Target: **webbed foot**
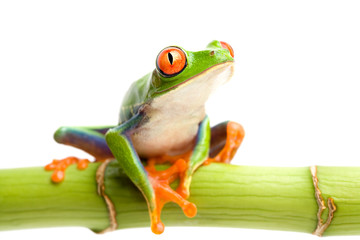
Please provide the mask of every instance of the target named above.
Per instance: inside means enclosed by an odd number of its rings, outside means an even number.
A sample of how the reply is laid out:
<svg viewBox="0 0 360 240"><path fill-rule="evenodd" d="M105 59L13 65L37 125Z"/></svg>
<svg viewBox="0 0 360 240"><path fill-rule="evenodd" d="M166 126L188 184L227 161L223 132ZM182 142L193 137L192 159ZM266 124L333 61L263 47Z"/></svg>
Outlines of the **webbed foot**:
<svg viewBox="0 0 360 240"><path fill-rule="evenodd" d="M196 215L197 211L196 205L184 199L187 198L181 195L182 189L180 184L177 190L173 190L169 185L179 177L180 179L180 183L182 182L181 178L183 177L185 172L188 168L188 163L184 158L165 156L158 158L152 158L148 160L148 165L144 168L148 171L149 178L155 193L155 202L156 206L151 214L151 228L154 233L159 234L163 232L164 226L160 218L162 207L168 202L173 202L179 205L182 209L184 213L187 217L193 217ZM164 163L166 162L170 162L173 164L168 169L160 171L155 169L155 163ZM186 157L191 154L186 154L181 157Z"/></svg>
<svg viewBox="0 0 360 240"><path fill-rule="evenodd" d="M189 197L189 174L187 174L187 172L189 168L189 164L192 153L192 151L190 151L180 155L172 156L165 155L160 157L152 158L148 159L146 170L148 171L157 172L160 176L161 172L171 173L172 169L171 167L164 171L158 171L155 169L155 165L158 164L170 163L173 166L180 163L180 161L183 165L182 169L177 171L177 175L175 172L170 176L171 175L168 176L175 179L169 179L171 184L177 177L179 179L179 183L178 186L175 191L183 198L186 199Z"/></svg>
<svg viewBox="0 0 360 240"><path fill-rule="evenodd" d="M87 165L91 162L87 159L80 159L76 157L69 157L59 160L54 159L51 163L45 166L45 170L49 171L53 171L53 173L51 177L51 180L56 183L58 183L64 180L65 176L65 171L69 166L73 164L77 164L77 168L80 170L86 169L89 166Z"/></svg>

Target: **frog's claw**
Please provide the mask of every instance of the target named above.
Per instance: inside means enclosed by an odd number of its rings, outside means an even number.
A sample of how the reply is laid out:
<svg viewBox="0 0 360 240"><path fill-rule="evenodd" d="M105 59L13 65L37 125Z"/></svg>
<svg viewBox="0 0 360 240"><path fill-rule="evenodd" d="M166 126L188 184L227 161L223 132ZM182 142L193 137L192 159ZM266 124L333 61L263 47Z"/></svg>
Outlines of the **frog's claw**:
<svg viewBox="0 0 360 240"><path fill-rule="evenodd" d="M187 181L188 176L187 176L186 172L189 168L189 164L190 158L192 154L192 150L188 152L180 155L172 156L164 155L160 157L152 158L147 159L147 165L146 170L149 172L155 173L163 179L168 178L169 182L173 182L177 178L179 178L179 184L176 191L181 196L186 199L188 196L188 188L185 183L189 181ZM165 163L169 163L173 166L164 171L156 171L155 166L157 164L163 164ZM176 171L173 169L179 169ZM177 168L174 167L177 166Z"/></svg>
<svg viewBox="0 0 360 240"><path fill-rule="evenodd" d="M87 168L90 161L87 159L80 159L76 157L68 157L63 159L59 160L54 159L51 163L45 166L45 170L49 171L53 170L53 175L52 173L51 179L53 182L58 183L64 180L65 176L65 171L69 166L73 164L77 164L77 168L80 170L86 169Z"/></svg>
<svg viewBox="0 0 360 240"><path fill-rule="evenodd" d="M229 121L226 125L226 142L224 146L220 152L214 157L213 158L211 157L207 159L204 163L204 165L207 165L213 162L215 162L230 163L230 162L234 156L237 150L240 146L242 142L245 135L245 132L243 127L239 124L235 122Z"/></svg>
<svg viewBox="0 0 360 240"><path fill-rule="evenodd" d="M197 211L196 205L188 201L176 191L171 188L170 185L177 177L182 175L187 168L187 162L181 158L175 161L172 166L165 170L159 171L155 169L155 163L165 161L167 157L162 157L158 159L153 158L148 160L148 164L145 168L148 173L150 181L155 193L155 206L152 212L150 212L151 216L151 228L154 233L159 234L163 232L164 226L160 218L162 207L168 202L173 202L179 205L182 209L184 213L187 217L193 217L196 215ZM173 158L169 156L168 160L172 160Z"/></svg>

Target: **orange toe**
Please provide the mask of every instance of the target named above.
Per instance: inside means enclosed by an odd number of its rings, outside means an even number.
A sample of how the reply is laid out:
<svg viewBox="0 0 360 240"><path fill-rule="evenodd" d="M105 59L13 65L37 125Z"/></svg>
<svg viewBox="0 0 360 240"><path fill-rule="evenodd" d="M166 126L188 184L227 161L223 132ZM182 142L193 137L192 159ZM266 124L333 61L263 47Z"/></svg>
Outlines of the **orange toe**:
<svg viewBox="0 0 360 240"><path fill-rule="evenodd" d="M77 168L81 170L85 169L87 168L90 161L87 159L81 159L74 157L68 157L60 160L54 160L49 164L45 166L45 170L50 171L54 170L53 171L53 175L52 173L51 179L53 182L58 183L64 180L65 176L65 171L69 166L73 164L77 164Z"/></svg>
<svg viewBox="0 0 360 240"><path fill-rule="evenodd" d="M150 176L150 181L152 184L155 194L155 205L156 203L155 209L151 214L151 218L152 222L151 224L151 228L154 233L158 234L162 233L164 229L164 225L160 219L162 207L168 202L173 202L180 206L187 217L193 217L196 215L197 211L196 205L186 200L178 193L172 189L169 185L169 181L160 179L154 178Z"/></svg>
<svg viewBox="0 0 360 240"><path fill-rule="evenodd" d="M152 232L156 234L160 234L164 232L164 228L165 228L163 223L160 221L152 220L151 227Z"/></svg>
<svg viewBox="0 0 360 240"><path fill-rule="evenodd" d="M88 159L80 159L77 164L77 168L80 170L83 170L87 168L90 162Z"/></svg>

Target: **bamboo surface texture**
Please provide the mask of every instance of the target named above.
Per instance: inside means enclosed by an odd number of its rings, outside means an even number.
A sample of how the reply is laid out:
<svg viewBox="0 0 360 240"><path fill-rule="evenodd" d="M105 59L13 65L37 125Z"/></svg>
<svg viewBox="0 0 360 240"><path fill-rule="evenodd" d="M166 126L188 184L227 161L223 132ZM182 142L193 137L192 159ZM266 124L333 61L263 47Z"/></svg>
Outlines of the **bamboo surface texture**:
<svg viewBox="0 0 360 240"><path fill-rule="evenodd" d="M195 203L198 209L197 216L191 219L184 216L180 208L174 204L169 203L164 207L162 218L166 226L205 226L247 228L280 230L313 233L317 225L318 204L315 195L315 190L312 175L309 167L266 167L242 166L223 164L212 164L199 168L194 175L191 186L191 196L189 200ZM65 181L59 184L52 183L50 179L51 173L46 171L41 167L0 170L0 230L22 229L27 228L61 226L81 226L89 228L96 232L107 228L109 224L108 212L104 199L98 195L95 174L99 164L93 162L86 170L78 171L74 165L67 170ZM360 167L324 167L318 166L317 171L318 187L325 202L331 197L336 207L332 221L323 236L336 235L353 235L360 234ZM105 177L105 192L115 205L117 222L119 228L149 227L149 218L146 204L140 192L113 162L107 167ZM327 220L328 212L328 206L322 214L323 222Z"/></svg>

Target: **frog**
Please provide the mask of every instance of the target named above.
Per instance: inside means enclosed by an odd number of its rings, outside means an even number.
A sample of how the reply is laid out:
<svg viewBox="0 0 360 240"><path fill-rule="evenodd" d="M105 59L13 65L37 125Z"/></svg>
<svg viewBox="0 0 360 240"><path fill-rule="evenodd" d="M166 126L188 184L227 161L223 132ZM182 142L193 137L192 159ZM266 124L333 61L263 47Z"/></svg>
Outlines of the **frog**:
<svg viewBox="0 0 360 240"><path fill-rule="evenodd" d="M233 121L225 121L210 128L210 122L205 110L205 103L213 92L232 78L234 70L234 52L230 44L223 41L213 40L201 51L188 51L181 47L174 45L162 49L156 57L154 70L133 83L125 95L121 106L118 124L109 126L87 127L60 127L53 136L56 142L78 148L93 156L96 162L102 162L107 159L115 159L119 165L145 198L149 213L151 230L156 234L161 234L164 230L164 225L160 217L163 206L168 202L175 202L187 217L194 217L197 213L197 206L188 200L190 193L190 186L193 174L201 166L215 162L224 163L229 163L237 151L245 135L243 126ZM54 160L44 168L49 171L53 171L51 179L55 184L64 181L66 168L73 164L77 164L78 169L86 169L90 160L73 157L68 157L60 160ZM169 168L158 170L157 165L169 164ZM178 181L178 187L170 187L174 181Z"/></svg>

